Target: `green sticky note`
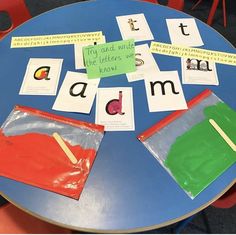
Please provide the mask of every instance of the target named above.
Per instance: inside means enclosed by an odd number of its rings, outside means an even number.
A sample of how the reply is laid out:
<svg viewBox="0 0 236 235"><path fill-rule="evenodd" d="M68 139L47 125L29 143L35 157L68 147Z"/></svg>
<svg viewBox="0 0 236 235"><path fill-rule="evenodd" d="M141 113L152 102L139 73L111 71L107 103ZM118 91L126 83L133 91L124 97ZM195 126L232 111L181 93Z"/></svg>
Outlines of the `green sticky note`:
<svg viewBox="0 0 236 235"><path fill-rule="evenodd" d="M126 73L133 72L136 70L135 61L135 47L134 40L133 39L129 40L125 40L96 45L94 46L87 46L83 48L83 53L85 66L87 71L88 78L99 78L111 76Z"/></svg>

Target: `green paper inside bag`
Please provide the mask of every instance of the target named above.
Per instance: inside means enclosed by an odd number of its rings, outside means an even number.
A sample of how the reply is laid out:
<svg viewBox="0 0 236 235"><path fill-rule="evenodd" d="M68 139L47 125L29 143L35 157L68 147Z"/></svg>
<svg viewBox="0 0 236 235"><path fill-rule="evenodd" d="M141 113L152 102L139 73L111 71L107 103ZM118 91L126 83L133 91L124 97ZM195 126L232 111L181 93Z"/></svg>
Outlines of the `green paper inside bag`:
<svg viewBox="0 0 236 235"><path fill-rule="evenodd" d="M181 136L177 137L176 141L171 147L166 159L164 162L165 167L169 169L171 173L180 186L193 197L197 195L229 167L236 162L236 152L232 150L232 149L210 123L208 119L213 119L234 143L236 143L236 112L230 108L223 102L220 102L215 105L209 106L204 109L205 119L201 122L195 125Z"/></svg>

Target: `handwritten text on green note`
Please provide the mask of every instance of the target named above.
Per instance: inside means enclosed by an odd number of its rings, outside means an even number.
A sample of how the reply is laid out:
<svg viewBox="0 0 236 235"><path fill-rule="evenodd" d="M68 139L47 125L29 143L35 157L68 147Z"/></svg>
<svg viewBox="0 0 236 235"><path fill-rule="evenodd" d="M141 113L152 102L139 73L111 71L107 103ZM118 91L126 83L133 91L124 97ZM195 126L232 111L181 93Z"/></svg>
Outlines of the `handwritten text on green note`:
<svg viewBox="0 0 236 235"><path fill-rule="evenodd" d="M96 45L94 46L88 46L83 48L83 54L86 68L87 72L88 78L99 78L111 76L126 73L133 72L136 70L135 61L135 47L134 40L133 39L129 40L125 40Z"/></svg>

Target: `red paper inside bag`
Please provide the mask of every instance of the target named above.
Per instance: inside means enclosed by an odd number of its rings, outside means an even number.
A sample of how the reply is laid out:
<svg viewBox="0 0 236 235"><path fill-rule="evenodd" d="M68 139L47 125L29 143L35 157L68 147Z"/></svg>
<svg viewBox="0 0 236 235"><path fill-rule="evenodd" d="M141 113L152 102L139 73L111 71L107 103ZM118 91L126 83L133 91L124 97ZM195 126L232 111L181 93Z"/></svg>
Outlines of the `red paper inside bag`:
<svg viewBox="0 0 236 235"><path fill-rule="evenodd" d="M10 136L6 136L0 131L0 175L7 177L35 186L77 199L79 198L93 163L96 155L96 149L84 149L79 145L73 146L66 142L65 143L78 160L79 161L73 165L60 146L52 136L46 134L32 133Z"/></svg>

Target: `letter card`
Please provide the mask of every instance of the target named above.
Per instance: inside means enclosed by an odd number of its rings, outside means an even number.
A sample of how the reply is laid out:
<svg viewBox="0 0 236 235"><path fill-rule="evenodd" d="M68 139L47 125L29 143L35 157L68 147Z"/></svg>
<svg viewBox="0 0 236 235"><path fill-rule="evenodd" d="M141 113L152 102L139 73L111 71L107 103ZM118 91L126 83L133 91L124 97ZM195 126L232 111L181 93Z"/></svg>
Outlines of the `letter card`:
<svg viewBox="0 0 236 235"><path fill-rule="evenodd" d="M191 18L186 18L182 19L166 19L167 24L171 41L172 45L173 44L188 46L200 46L204 45L196 23L195 19Z"/></svg>
<svg viewBox="0 0 236 235"><path fill-rule="evenodd" d="M105 126L105 131L131 131L135 130L134 118L133 101L132 87L116 87L114 88L99 88L97 93L96 104L96 123L99 123Z"/></svg>
<svg viewBox="0 0 236 235"><path fill-rule="evenodd" d="M142 13L140 14L134 14L130 15L118 16L116 18L122 37L124 40L127 39L135 39L136 42L141 41L149 40L153 40L154 38L152 33L150 29L144 14Z"/></svg>
<svg viewBox="0 0 236 235"><path fill-rule="evenodd" d="M145 78L145 76L147 73L151 73L155 71L159 71L159 68L151 52L150 51L148 44L145 44L141 45L135 46L135 57L136 71L131 73L127 73L127 78L129 82L131 82L141 80Z"/></svg>
<svg viewBox="0 0 236 235"><path fill-rule="evenodd" d="M58 83L59 81L60 75L63 59L52 59L34 58L30 58L29 62L28 63L25 75L20 90L19 94L22 95L56 95Z"/></svg>
<svg viewBox="0 0 236 235"><path fill-rule="evenodd" d="M100 79L88 79L86 74L68 71L66 75L55 102L52 109L57 110L70 112L89 113L90 113L93 102L96 94Z"/></svg>
<svg viewBox="0 0 236 235"><path fill-rule="evenodd" d="M187 109L187 105L177 71L167 71L163 72L158 72L150 74L145 78L145 83L146 91L148 102L149 110L150 112L165 111L185 109Z"/></svg>
<svg viewBox="0 0 236 235"><path fill-rule="evenodd" d="M181 58L182 70L182 83L185 84L190 84L211 85L219 85L219 83L216 68L215 63L211 61L202 60L198 59L186 58Z"/></svg>
<svg viewBox="0 0 236 235"><path fill-rule="evenodd" d="M74 45L75 62L75 68L78 69L83 69L85 68L83 54L82 48L86 46L93 45L101 44L106 42L105 37L106 36L102 36L102 39L100 41L96 41L92 42L91 41L85 42L81 42Z"/></svg>

